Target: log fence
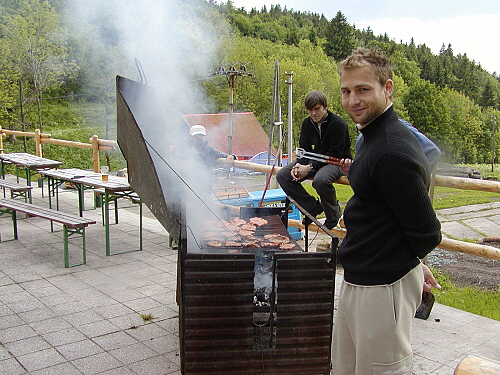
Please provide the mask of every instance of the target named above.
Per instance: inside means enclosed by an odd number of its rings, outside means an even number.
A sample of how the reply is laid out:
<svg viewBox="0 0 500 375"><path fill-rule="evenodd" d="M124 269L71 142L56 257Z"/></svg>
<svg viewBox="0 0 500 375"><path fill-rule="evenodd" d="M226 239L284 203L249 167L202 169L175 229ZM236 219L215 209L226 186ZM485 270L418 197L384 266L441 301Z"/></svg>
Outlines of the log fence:
<svg viewBox="0 0 500 375"><path fill-rule="evenodd" d="M30 137L34 138L35 146L35 154L40 157L43 157L43 150L42 145L47 144L88 149L92 151L93 167L94 172L100 172L100 165L99 152L101 151L108 152L118 149L118 143L113 140L109 140L99 139L97 135L90 137L88 143L51 138L51 134L45 133L41 133L39 129L37 129L33 132L27 132L4 129L0 127L0 153L3 153L3 138L7 135Z"/></svg>

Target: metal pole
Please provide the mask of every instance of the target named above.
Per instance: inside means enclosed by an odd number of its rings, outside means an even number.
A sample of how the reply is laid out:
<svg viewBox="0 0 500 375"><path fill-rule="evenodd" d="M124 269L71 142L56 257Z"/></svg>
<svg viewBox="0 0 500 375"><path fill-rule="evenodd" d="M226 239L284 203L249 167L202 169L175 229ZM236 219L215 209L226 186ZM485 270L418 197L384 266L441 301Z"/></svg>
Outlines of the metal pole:
<svg viewBox="0 0 500 375"><path fill-rule="evenodd" d="M293 113L293 108L292 87L293 75L293 71L289 73L285 72L285 73L288 77L288 79L286 83L288 84L288 163L292 163L292 151L293 135L292 131Z"/></svg>
<svg viewBox="0 0 500 375"><path fill-rule="evenodd" d="M232 74L228 76L229 82L229 116L228 123L229 121L228 128L228 154L232 154L232 148L233 126L233 98L234 84L234 80L235 76Z"/></svg>
<svg viewBox="0 0 500 375"><path fill-rule="evenodd" d="M279 145L281 145L283 141L283 131L282 133L283 125L282 127L283 123L280 119L279 122L276 123L278 127L278 139ZM281 166L282 166L282 149L283 148L279 147L276 157L276 165Z"/></svg>
<svg viewBox="0 0 500 375"><path fill-rule="evenodd" d="M282 114L280 97L279 90L279 76L277 79L277 112L278 112L276 125L278 126L278 143L280 146L277 153L276 157L278 166L282 166L282 149L281 144L282 146L283 133L282 128L283 130Z"/></svg>
<svg viewBox="0 0 500 375"><path fill-rule="evenodd" d="M271 157L272 149L274 134L274 129L276 109L276 100L279 94L278 90L279 70L279 61L275 61L274 73L273 86L270 122L269 141L268 154L267 165L271 165Z"/></svg>

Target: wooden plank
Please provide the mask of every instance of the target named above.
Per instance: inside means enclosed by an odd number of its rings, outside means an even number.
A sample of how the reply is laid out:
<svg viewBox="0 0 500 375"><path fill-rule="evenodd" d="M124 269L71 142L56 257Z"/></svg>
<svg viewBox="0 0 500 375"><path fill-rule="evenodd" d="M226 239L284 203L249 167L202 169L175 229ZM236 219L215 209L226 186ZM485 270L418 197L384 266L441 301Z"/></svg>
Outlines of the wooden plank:
<svg viewBox="0 0 500 375"><path fill-rule="evenodd" d="M32 189L32 187L27 185L20 184L15 182L0 179L0 187L8 188L9 189L15 192L27 191L28 190Z"/></svg>
<svg viewBox="0 0 500 375"><path fill-rule="evenodd" d="M5 198L0 200L0 207L4 207L13 210L25 213L29 215L43 218L63 224L73 228L78 227L85 227L96 222L97 221L74 215L38 206L19 200Z"/></svg>

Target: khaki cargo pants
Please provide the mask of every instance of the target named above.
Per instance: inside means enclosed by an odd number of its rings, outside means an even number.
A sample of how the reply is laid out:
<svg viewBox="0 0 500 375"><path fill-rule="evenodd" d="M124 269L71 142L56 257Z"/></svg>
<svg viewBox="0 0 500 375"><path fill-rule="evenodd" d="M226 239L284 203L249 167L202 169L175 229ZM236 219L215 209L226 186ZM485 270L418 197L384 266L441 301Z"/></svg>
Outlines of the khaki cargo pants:
<svg viewBox="0 0 500 375"><path fill-rule="evenodd" d="M415 312L421 301L423 286L423 272L420 264L402 278L391 285L367 286L354 285L343 281L339 297L338 310L335 317L332 347L333 375L411 375L413 364L413 359L411 347L412 322Z"/></svg>

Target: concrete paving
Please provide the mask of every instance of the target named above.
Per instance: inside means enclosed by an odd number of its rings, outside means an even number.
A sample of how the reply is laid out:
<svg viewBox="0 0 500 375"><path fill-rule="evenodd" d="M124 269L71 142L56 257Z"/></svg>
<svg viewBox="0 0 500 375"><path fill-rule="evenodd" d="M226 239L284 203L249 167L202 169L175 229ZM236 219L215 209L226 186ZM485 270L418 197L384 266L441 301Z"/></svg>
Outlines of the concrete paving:
<svg viewBox="0 0 500 375"><path fill-rule="evenodd" d="M19 220L19 239L8 241L12 234L10 217L0 216L0 229L2 240L0 247L0 372L7 375L28 374L38 375L105 374L149 374L180 374L178 308L175 302L177 251L168 246L168 233L146 209L144 216L144 250L105 257L104 237L101 210L92 208L92 191L86 193L87 210L83 214L98 221L87 229L87 264L67 269L63 267L63 244L61 228L56 226L56 232L51 232L48 220L33 217ZM435 303L429 320L413 320L414 332L415 374L443 375L452 373L457 364L469 354L476 354L499 360L500 356L500 322ZM441 220L446 224L446 234L480 238L491 233L500 233L499 204L488 207L481 205L472 208L443 210L439 212ZM118 224L111 225L112 251L135 250L138 245L138 211L136 205L122 201ZM73 189L61 189L60 194L61 210L77 213L77 195ZM47 199L36 186L33 190L34 203L47 206ZM78 239L72 239L71 257L77 260L80 255ZM474 230L476 222L480 231Z"/></svg>

